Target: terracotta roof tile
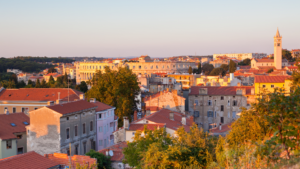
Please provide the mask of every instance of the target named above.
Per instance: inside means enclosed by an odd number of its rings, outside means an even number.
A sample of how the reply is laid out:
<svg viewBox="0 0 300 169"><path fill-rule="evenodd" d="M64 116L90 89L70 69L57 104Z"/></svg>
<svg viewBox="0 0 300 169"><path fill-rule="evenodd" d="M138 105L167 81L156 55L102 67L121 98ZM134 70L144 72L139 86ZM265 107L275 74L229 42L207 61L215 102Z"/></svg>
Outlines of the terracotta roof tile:
<svg viewBox="0 0 300 169"><path fill-rule="evenodd" d="M226 132L232 129L231 128L232 123L227 123L229 124L222 125L222 129L220 131L219 127L217 127L213 129L210 130L210 133L221 133Z"/></svg>
<svg viewBox="0 0 300 169"><path fill-rule="evenodd" d="M54 161L48 159L40 155L35 152L32 151L30 152L18 155L3 159L0 159L0 168L11 169L19 169L23 168L30 169L45 169L57 166L61 165L60 164Z"/></svg>
<svg viewBox="0 0 300 169"><path fill-rule="evenodd" d="M97 151L99 152L105 155L106 155L106 151L112 150L113 151L113 155L110 160L113 161L122 161L124 159L124 155L122 151L123 149L123 148L127 147L127 143L128 142L124 141L104 149Z"/></svg>
<svg viewBox="0 0 300 169"><path fill-rule="evenodd" d="M255 83L284 83L286 79L290 78L290 76L255 76Z"/></svg>
<svg viewBox="0 0 300 169"><path fill-rule="evenodd" d="M218 86L192 86L191 89L191 93L190 91L189 95L199 95L199 89L201 88L205 88L209 91L207 91L207 95L236 95L237 88L238 89L245 89L246 91L246 95L251 95L251 88L255 88L251 86Z"/></svg>
<svg viewBox="0 0 300 169"><path fill-rule="evenodd" d="M86 101L87 100L78 100L80 101L75 101L66 103L53 105L52 106L48 106L46 107L57 112L61 114L67 114L71 113L88 109L93 108L97 108L97 106L91 103Z"/></svg>
<svg viewBox="0 0 300 169"><path fill-rule="evenodd" d="M134 131L138 130L142 130L144 129L144 125L147 125L147 129L152 130L154 130L158 128L162 128L165 127L165 124L161 123L151 124L143 124L135 123L131 123L129 129L129 130Z"/></svg>
<svg viewBox="0 0 300 169"><path fill-rule="evenodd" d="M73 89L61 88L21 88L19 89L4 89L4 90L0 92L0 100L3 101L19 101L17 100L24 101L54 101L58 99L58 92L60 92L60 99L63 99L63 101L67 101L68 99L68 89L69 91L69 97L70 101L72 101L76 99L79 99L79 94L84 94L81 92L77 91Z"/></svg>
<svg viewBox="0 0 300 169"><path fill-rule="evenodd" d="M113 107L101 102L95 101L97 102L90 102L93 104L96 106L97 106L96 112L97 111L101 111L113 108Z"/></svg>
<svg viewBox="0 0 300 169"><path fill-rule="evenodd" d="M275 59L254 59L258 62L272 62L273 64L274 60Z"/></svg>
<svg viewBox="0 0 300 169"><path fill-rule="evenodd" d="M26 130L24 122L27 122L29 125L30 120L28 116L23 113L14 113L12 114L7 114L9 115L3 114L1 114L0 117L0 137L2 140L18 138L13 133L26 132ZM17 126L12 126L11 123L13 123Z"/></svg>

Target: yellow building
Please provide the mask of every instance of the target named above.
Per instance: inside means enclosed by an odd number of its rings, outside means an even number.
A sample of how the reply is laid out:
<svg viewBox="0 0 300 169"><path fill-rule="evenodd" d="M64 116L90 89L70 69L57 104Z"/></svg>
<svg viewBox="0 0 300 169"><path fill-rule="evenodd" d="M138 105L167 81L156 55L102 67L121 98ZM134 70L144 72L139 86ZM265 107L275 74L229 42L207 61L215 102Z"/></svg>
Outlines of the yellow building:
<svg viewBox="0 0 300 169"><path fill-rule="evenodd" d="M285 90L288 94L290 91L291 80L289 80L290 76L255 76L254 87L255 85L255 94L257 95L261 93L265 90L268 92L274 92L275 87L276 88L285 89Z"/></svg>

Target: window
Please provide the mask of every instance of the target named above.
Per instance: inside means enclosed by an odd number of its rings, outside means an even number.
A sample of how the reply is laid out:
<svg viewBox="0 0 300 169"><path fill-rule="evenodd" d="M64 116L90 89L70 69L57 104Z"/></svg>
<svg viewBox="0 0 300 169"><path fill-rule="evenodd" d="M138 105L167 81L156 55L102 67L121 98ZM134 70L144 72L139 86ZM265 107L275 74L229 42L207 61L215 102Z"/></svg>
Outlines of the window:
<svg viewBox="0 0 300 169"><path fill-rule="evenodd" d="M132 69L135 69L135 66L132 66Z"/></svg>
<svg viewBox="0 0 300 169"><path fill-rule="evenodd" d="M6 143L7 149L11 149L12 147L12 140L7 140Z"/></svg>
<svg viewBox="0 0 300 169"><path fill-rule="evenodd" d="M91 121L90 124L90 131L93 131L93 121Z"/></svg>
<svg viewBox="0 0 300 169"><path fill-rule="evenodd" d="M217 115L215 110L215 119L216 117Z"/></svg>
<svg viewBox="0 0 300 169"><path fill-rule="evenodd" d="M224 121L224 117L220 117L220 121L223 125Z"/></svg>
<svg viewBox="0 0 300 169"><path fill-rule="evenodd" d="M22 139L22 135L17 135L18 140L19 139Z"/></svg>
<svg viewBox="0 0 300 169"><path fill-rule="evenodd" d="M66 152L69 157L70 155L70 149L68 148L66 148Z"/></svg>
<svg viewBox="0 0 300 169"><path fill-rule="evenodd" d="M139 66L139 69L141 69L141 66Z"/></svg>
<svg viewBox="0 0 300 169"><path fill-rule="evenodd" d="M195 111L194 113L194 117L199 117L199 111Z"/></svg>
<svg viewBox="0 0 300 169"><path fill-rule="evenodd" d="M103 118L102 117L102 114L101 113L98 115L99 119Z"/></svg>
<svg viewBox="0 0 300 169"><path fill-rule="evenodd" d="M75 115L75 119L77 119L77 115Z"/></svg>
<svg viewBox="0 0 300 169"><path fill-rule="evenodd" d="M212 105L212 101L210 100L208 100L208 106L211 106Z"/></svg>
<svg viewBox="0 0 300 169"><path fill-rule="evenodd" d="M67 122L69 119L69 117L66 117Z"/></svg>
<svg viewBox="0 0 300 169"><path fill-rule="evenodd" d="M207 117L213 117L213 111L208 111L207 113Z"/></svg>
<svg viewBox="0 0 300 169"><path fill-rule="evenodd" d="M29 125L29 123L25 121L25 122L22 123L25 125Z"/></svg>
<svg viewBox="0 0 300 169"><path fill-rule="evenodd" d="M13 107L12 111L13 109L13 113L16 113L16 107Z"/></svg>
<svg viewBox="0 0 300 169"><path fill-rule="evenodd" d="M37 110L39 108L35 107L34 110Z"/></svg>
<svg viewBox="0 0 300 169"><path fill-rule="evenodd" d="M86 154L86 142L83 142L83 154Z"/></svg>
<svg viewBox="0 0 300 169"><path fill-rule="evenodd" d="M16 124L14 123L10 123L12 127L16 127Z"/></svg>
<svg viewBox="0 0 300 169"><path fill-rule="evenodd" d="M23 154L23 147L20 147L19 149L18 147L17 154Z"/></svg>
<svg viewBox="0 0 300 169"><path fill-rule="evenodd" d="M106 125L105 124L103 129L105 134L106 132Z"/></svg>
<svg viewBox="0 0 300 169"><path fill-rule="evenodd" d="M99 140L99 146L102 146L102 140Z"/></svg>
<svg viewBox="0 0 300 169"><path fill-rule="evenodd" d="M83 134L87 133L86 132L85 127L86 129L86 126L84 122L83 124Z"/></svg>
<svg viewBox="0 0 300 169"><path fill-rule="evenodd" d="M198 100L195 100L195 106L198 106Z"/></svg>
<svg viewBox="0 0 300 169"><path fill-rule="evenodd" d="M78 149L79 145L77 145L79 144L75 145L75 154L78 155L79 153L78 154Z"/></svg>
<svg viewBox="0 0 300 169"><path fill-rule="evenodd" d="M267 86L265 85L261 86L264 88Z"/></svg>
<svg viewBox="0 0 300 169"><path fill-rule="evenodd" d="M99 127L99 132L102 132L102 126Z"/></svg>
<svg viewBox="0 0 300 169"><path fill-rule="evenodd" d="M237 101L235 100L233 100L233 106L237 106Z"/></svg>
<svg viewBox="0 0 300 169"><path fill-rule="evenodd" d="M232 116L235 120L236 116L236 112L234 110L232 113Z"/></svg>
<svg viewBox="0 0 300 169"><path fill-rule="evenodd" d="M224 111L224 107L225 106L221 105L221 111Z"/></svg>
<svg viewBox="0 0 300 169"><path fill-rule="evenodd" d="M221 96L221 100L224 100L224 96Z"/></svg>
<svg viewBox="0 0 300 169"><path fill-rule="evenodd" d="M4 113L7 113L8 109L6 106L4 109Z"/></svg>
<svg viewBox="0 0 300 169"><path fill-rule="evenodd" d="M158 65L156 65L156 69L158 69Z"/></svg>
<svg viewBox="0 0 300 169"><path fill-rule="evenodd" d="M28 108L22 108L22 112L25 113L27 113Z"/></svg>
<svg viewBox="0 0 300 169"><path fill-rule="evenodd" d="M133 137L135 134L135 132L132 132Z"/></svg>
<svg viewBox="0 0 300 169"><path fill-rule="evenodd" d="M271 85L271 88L274 88L274 85Z"/></svg>
<svg viewBox="0 0 300 169"><path fill-rule="evenodd" d="M75 137L78 136L78 126L75 126Z"/></svg>
<svg viewBox="0 0 300 169"><path fill-rule="evenodd" d="M70 137L69 133L70 135L70 129L68 127L66 130L66 139L69 139Z"/></svg>

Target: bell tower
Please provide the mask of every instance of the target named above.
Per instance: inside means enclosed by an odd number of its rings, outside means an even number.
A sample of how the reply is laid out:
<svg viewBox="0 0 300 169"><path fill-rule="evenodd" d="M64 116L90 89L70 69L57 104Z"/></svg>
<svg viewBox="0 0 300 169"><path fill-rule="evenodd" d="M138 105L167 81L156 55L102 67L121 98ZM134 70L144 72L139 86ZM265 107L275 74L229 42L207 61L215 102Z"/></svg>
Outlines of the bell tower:
<svg viewBox="0 0 300 169"><path fill-rule="evenodd" d="M282 36L280 36L278 28L276 34L274 37L274 65L276 69L282 69Z"/></svg>

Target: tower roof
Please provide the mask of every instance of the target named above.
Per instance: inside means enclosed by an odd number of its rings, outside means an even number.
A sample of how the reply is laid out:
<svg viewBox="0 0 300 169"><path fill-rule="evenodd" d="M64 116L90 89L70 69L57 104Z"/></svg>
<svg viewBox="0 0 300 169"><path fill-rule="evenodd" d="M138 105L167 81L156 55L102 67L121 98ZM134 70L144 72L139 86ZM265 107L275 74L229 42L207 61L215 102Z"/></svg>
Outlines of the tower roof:
<svg viewBox="0 0 300 169"><path fill-rule="evenodd" d="M276 36L274 37L280 37L280 34L278 28L277 29Z"/></svg>

